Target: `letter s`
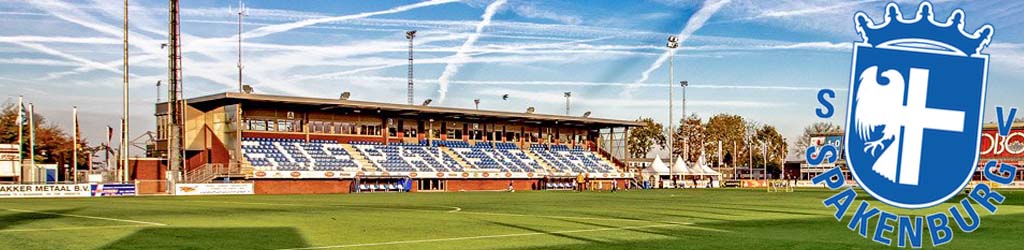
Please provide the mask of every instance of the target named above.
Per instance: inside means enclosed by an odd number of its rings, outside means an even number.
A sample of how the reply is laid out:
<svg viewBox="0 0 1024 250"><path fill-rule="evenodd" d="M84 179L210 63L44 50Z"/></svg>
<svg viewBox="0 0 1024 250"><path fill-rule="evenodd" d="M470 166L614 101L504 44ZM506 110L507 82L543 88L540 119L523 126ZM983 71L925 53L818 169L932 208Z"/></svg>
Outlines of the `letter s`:
<svg viewBox="0 0 1024 250"><path fill-rule="evenodd" d="M834 112L834 107L829 100L835 98L836 95L834 90L830 89L821 89L818 93L818 100L822 105L824 109L820 108L816 108L816 113L819 118L829 118L833 116Z"/></svg>

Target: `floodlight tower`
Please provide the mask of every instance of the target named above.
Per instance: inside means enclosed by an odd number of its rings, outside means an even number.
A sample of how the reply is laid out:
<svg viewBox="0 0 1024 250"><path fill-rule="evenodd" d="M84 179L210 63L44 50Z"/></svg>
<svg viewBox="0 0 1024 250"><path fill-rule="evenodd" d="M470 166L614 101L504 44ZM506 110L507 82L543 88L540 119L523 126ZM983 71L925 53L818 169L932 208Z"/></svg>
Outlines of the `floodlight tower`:
<svg viewBox="0 0 1024 250"><path fill-rule="evenodd" d="M406 31L406 37L409 43L408 48L408 82L407 97L407 101L409 105L413 105L414 94L413 71L413 41L416 34L416 30Z"/></svg>
<svg viewBox="0 0 1024 250"><path fill-rule="evenodd" d="M168 150L167 154L168 166L167 190L173 192L174 188L174 184L178 181L179 173L183 166L182 127L184 120L182 115L184 107L184 103L178 100L181 95L181 81L180 77L181 71L181 66L179 24L179 7L178 0L169 0L168 70L168 99L167 103L168 119Z"/></svg>
<svg viewBox="0 0 1024 250"><path fill-rule="evenodd" d="M667 45L669 54L669 108L668 137L669 155L670 161L675 158L671 157L674 153L674 147L673 143L674 139L672 136L674 132L673 127L674 122L673 119L673 72L673 63L674 51L679 45L677 36L669 36Z"/></svg>
<svg viewBox="0 0 1024 250"><path fill-rule="evenodd" d="M124 39L123 48L123 87L122 128L120 141L123 146L129 140L129 65L129 39L128 26L129 22L128 15L128 0L124 0L124 6L123 35ZM128 178L128 173L127 169L128 165L128 158L129 148L122 146L119 150L120 154L119 161L120 159L122 169L119 173L121 177L119 181L127 182Z"/></svg>
<svg viewBox="0 0 1024 250"><path fill-rule="evenodd" d="M239 0L239 11L237 12L238 18L238 38L237 45L238 53L237 51L238 57L237 67L238 69L238 90L240 93L243 92L243 75L242 52L242 45L243 17L248 15L243 2Z"/></svg>

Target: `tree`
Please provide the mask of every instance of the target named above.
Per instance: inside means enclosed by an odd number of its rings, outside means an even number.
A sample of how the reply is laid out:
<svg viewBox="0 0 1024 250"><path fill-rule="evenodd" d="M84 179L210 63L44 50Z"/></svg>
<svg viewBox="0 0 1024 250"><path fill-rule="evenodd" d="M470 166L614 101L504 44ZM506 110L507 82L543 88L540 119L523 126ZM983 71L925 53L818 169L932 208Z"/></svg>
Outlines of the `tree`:
<svg viewBox="0 0 1024 250"><path fill-rule="evenodd" d="M641 118L636 121L644 123L643 126L630 129L627 142L629 155L633 158L645 158L655 145L659 145L661 149L664 149L666 144L666 139L664 127L660 123L656 123L652 118Z"/></svg>
<svg viewBox="0 0 1024 250"><path fill-rule="evenodd" d="M696 160L700 155L700 149L706 140L705 135L705 129L701 119L695 113L679 121L681 125L673 134L673 145L680 145L675 147L674 146L673 155L683 156L688 160Z"/></svg>
<svg viewBox="0 0 1024 250"><path fill-rule="evenodd" d="M833 124L829 122L817 122L806 127L801 137L797 141L795 146L794 151L797 155L801 156L805 155L807 149L811 144L811 136L817 135L842 132L842 128L840 126Z"/></svg>
<svg viewBox="0 0 1024 250"><path fill-rule="evenodd" d="M73 154L72 137L68 135L65 131L56 125L48 123L44 116L38 114L33 114L36 141L35 142L36 161L42 163L56 163L63 174L63 169L71 164ZM0 112L0 142L5 143L18 144L18 109L17 104L7 103ZM79 138L80 147L78 163L79 170L88 165L88 157L86 151L83 150L88 143L82 138ZM27 160L29 156L29 131L30 129L26 123L23 131L24 147L23 155Z"/></svg>
<svg viewBox="0 0 1024 250"><path fill-rule="evenodd" d="M717 151L720 140L722 144L723 155L734 150L732 145L745 146L744 136L746 133L746 124L743 118L737 115L723 114L719 114L710 118L705 126L705 139L704 148L707 153L707 162L711 163L715 163L719 162ZM731 164L734 162L725 162Z"/></svg>
<svg viewBox="0 0 1024 250"><path fill-rule="evenodd" d="M758 151L754 153L754 167L764 166L765 158L765 152L761 151L765 146L767 150L768 170L772 173L779 173L786 157L788 150L788 144L781 134L777 131L775 127L770 125L763 125L756 130L752 143L756 145Z"/></svg>

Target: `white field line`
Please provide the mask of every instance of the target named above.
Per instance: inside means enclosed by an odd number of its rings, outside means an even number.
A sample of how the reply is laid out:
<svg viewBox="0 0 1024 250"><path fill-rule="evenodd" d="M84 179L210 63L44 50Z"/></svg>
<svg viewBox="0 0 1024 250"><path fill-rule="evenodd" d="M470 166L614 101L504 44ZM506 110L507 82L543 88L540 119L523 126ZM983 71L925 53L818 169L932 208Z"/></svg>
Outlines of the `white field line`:
<svg viewBox="0 0 1024 250"><path fill-rule="evenodd" d="M452 208L446 213L453 213L479 215L489 215L498 216L521 217L543 218L564 219L591 220L610 221L643 222L652 222L647 220L631 219L609 218L587 217L561 216L534 215L502 213L480 212L472 212L462 211L462 208L453 206L434 206L437 207ZM283 206L318 207L343 207L356 208L379 209L406 210L419 211L438 212L442 210L407 208L381 207L374 207L343 205L327 205L305 204L277 203L251 202L212 201L186 201L189 202L212 203L241 204L256 205ZM684 222L660 222L664 223L686 225L691 225L694 223Z"/></svg>
<svg viewBox="0 0 1024 250"><path fill-rule="evenodd" d="M50 231L57 231L80 230L86 230L105 229L128 228L144 227L148 227L150 225L117 225L113 226L103 226L81 227L72 227L50 228L28 229L14 229L0 230L0 233L13 232L27 232Z"/></svg>
<svg viewBox="0 0 1024 250"><path fill-rule="evenodd" d="M84 218L91 219L113 221L124 222L140 224L156 226L166 226L166 224L151 222L132 220L121 219L102 217L90 216L70 214L54 213L38 211L26 210L18 209L4 208L5 210L17 212L30 213L43 214L63 216L70 217Z"/></svg>
<svg viewBox="0 0 1024 250"><path fill-rule="evenodd" d="M473 236L415 240L393 241L389 242L369 243L341 245L311 247L279 249L280 250L305 250L322 249L345 248L365 247L389 245L442 242L468 240L486 239L531 236L542 235L568 234L607 231L616 231L647 228L667 227L686 226L679 224L654 224L654 225L619 227L584 229L549 232L538 232L528 233L506 234ZM717 229L701 228L700 229L716 230ZM686 227L697 228L691 226Z"/></svg>

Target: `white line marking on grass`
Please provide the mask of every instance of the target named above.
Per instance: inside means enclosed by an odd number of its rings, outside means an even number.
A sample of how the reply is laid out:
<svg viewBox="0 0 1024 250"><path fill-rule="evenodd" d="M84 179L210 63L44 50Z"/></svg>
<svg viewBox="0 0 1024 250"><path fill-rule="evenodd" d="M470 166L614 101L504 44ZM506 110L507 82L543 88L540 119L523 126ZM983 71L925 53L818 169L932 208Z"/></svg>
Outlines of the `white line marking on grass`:
<svg viewBox="0 0 1024 250"><path fill-rule="evenodd" d="M102 226L80 227L73 227L51 228L27 229L12 229L0 230L0 233L11 232L26 232L49 231L56 231L79 230L86 230L105 229L128 228L147 227L150 225L116 225L114 226Z"/></svg>
<svg viewBox="0 0 1024 250"><path fill-rule="evenodd" d="M187 202L210 203L236 204L249 205L287 206L310 207L338 208L340 207L349 208L380 209L403 210L437 212L444 211L451 213L461 211L461 208L452 206L440 206L428 205L431 207L447 208L452 210L423 209L415 208L387 207L383 206L346 205L340 204L303 204L281 203L248 202L217 201L174 201L177 202Z"/></svg>
<svg viewBox="0 0 1024 250"><path fill-rule="evenodd" d="M535 215L504 213L478 212L468 212L459 207L451 206L433 206L435 207L452 208L445 212L450 213L468 214L483 215L521 217L564 219L588 220L611 221L640 222L650 223L652 221L637 219L607 218L589 217L561 216ZM254 205L283 206L316 207L336 208L339 207L355 208L378 209L406 210L419 211L438 212L442 210L408 208L390 207L379 207L352 205L330 205L308 204L278 203L252 202L215 201L183 201L186 202L211 203L233 204ZM664 223L687 225L693 225L693 223L687 222L659 222Z"/></svg>
<svg viewBox="0 0 1024 250"><path fill-rule="evenodd" d="M120 219L103 217L69 214L55 213L38 211L17 209L5 208L3 209L16 212L31 213L41 214L56 215L61 216L82 218L113 221L141 224L157 226L166 226L166 224L151 222L132 220Z"/></svg>
<svg viewBox="0 0 1024 250"><path fill-rule="evenodd" d="M427 243L453 241L485 239L500 238L545 235L567 234L593 232L608 231L616 231L647 228L668 227L685 226L680 224L655 224L655 225L620 227L584 229L549 232L520 233L514 234L487 235L447 238L431 239L411 240L384 242L341 245L310 247L296 248L278 249L281 250L306 250L323 249L344 248L367 247L374 246L395 245L421 243Z"/></svg>

